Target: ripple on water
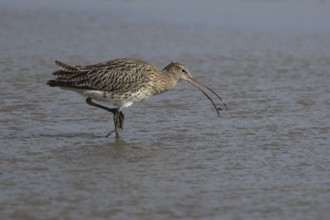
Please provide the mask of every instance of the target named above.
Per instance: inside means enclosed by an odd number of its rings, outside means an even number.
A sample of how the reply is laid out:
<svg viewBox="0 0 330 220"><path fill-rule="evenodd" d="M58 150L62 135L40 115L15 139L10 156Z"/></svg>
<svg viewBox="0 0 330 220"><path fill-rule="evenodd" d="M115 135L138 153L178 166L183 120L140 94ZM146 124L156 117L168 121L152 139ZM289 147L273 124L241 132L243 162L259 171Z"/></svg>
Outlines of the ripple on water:
<svg viewBox="0 0 330 220"><path fill-rule="evenodd" d="M46 10L31 8L1 8L0 19L3 29L0 35L6 39L0 58L1 79L0 104L1 171L0 180L2 184L0 203L2 218L70 218L89 219L93 218L144 219L159 219L242 218L325 219L329 214L327 206L330 202L328 169L329 159L329 76L329 38L327 33L312 33L300 31L272 30L250 30L246 28L222 27L168 23L129 21L117 16L118 12L95 12L89 8L88 13L81 14L81 8L60 10L55 7ZM121 141L104 137L113 127L112 115L87 105L82 97L76 94L47 87L45 83L56 68L51 61L60 58L72 64L90 64L112 58L127 56L141 57L163 66L176 59L188 64L194 76L220 94L229 107L229 111L221 111L220 119L208 100L188 83L181 83L172 91L125 109L125 123ZM54 31L54 22L61 31Z"/></svg>

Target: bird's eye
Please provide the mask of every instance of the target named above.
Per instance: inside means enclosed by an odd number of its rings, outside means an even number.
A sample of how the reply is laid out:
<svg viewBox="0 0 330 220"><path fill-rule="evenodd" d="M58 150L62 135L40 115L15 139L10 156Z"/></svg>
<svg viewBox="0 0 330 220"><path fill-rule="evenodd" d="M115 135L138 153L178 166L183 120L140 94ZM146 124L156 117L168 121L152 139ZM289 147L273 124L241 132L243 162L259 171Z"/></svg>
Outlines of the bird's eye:
<svg viewBox="0 0 330 220"><path fill-rule="evenodd" d="M186 73L186 70L185 69L181 69L182 74L183 73Z"/></svg>

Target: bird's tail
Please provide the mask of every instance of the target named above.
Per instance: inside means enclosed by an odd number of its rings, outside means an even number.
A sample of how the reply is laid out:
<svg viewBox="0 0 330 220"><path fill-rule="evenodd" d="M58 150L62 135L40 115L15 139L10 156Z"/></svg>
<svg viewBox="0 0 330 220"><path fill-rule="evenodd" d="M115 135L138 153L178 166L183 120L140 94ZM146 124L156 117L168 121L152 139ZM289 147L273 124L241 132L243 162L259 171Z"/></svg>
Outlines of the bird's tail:
<svg viewBox="0 0 330 220"><path fill-rule="evenodd" d="M86 75L87 71L83 70L82 71L82 66L72 66L56 60L57 61L54 61L55 65L60 69L58 71L51 73L57 78L47 81L46 84L52 87L73 88L85 88L86 86L86 80L88 80Z"/></svg>
<svg viewBox="0 0 330 220"><path fill-rule="evenodd" d="M54 62L57 67L61 70L68 73L76 72L79 70L76 67L72 66L69 65L57 60L54 61ZM55 76L57 72L55 72L54 74Z"/></svg>
<svg viewBox="0 0 330 220"><path fill-rule="evenodd" d="M52 74L58 78L54 80L48 80L46 84L52 87L59 87L57 86L64 87L71 86L67 79L69 79L78 72L79 72L78 68L69 65L57 60L54 61L55 65L60 69Z"/></svg>
<svg viewBox="0 0 330 220"><path fill-rule="evenodd" d="M56 87L59 86L57 82L55 81L57 80L49 80L49 82L48 80L46 84L52 87Z"/></svg>

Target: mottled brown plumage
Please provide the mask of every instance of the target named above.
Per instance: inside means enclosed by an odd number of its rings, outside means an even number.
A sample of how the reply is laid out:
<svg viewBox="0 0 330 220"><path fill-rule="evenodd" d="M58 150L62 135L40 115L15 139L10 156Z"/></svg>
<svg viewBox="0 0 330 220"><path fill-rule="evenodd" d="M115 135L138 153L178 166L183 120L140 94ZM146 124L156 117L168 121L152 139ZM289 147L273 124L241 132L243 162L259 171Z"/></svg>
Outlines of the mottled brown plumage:
<svg viewBox="0 0 330 220"><path fill-rule="evenodd" d="M162 70L150 63L139 59L117 59L93 65L77 65L71 66L56 60L55 63L60 69L52 74L57 78L46 83L50 86L75 91L87 97L86 102L90 105L104 109L113 113L115 126L116 137L119 138L119 129L123 127L124 117L121 111L123 107L127 107L137 101L143 101L150 97L170 90L181 80L185 80L189 82L207 96L214 106L219 116L218 108L206 93L199 87L201 86L206 88L218 97L222 101L220 97L209 88L195 80L191 75L186 66L178 62L172 62ZM92 99L109 102L117 108L109 108L92 102ZM112 133L111 131L108 135Z"/></svg>

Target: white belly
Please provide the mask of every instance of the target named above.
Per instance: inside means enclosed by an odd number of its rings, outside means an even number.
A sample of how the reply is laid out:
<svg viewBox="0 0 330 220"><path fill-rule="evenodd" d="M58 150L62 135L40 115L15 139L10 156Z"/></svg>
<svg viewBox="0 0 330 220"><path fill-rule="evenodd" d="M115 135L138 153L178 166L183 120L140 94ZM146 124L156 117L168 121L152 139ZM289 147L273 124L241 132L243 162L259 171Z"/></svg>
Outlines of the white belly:
<svg viewBox="0 0 330 220"><path fill-rule="evenodd" d="M110 103L118 108L123 108L128 107L134 103L135 101L139 101L140 100L135 100L131 98L127 98L116 96L108 92L96 90L90 90L74 89L70 89L64 88L62 89L74 91L86 97L89 97L95 100L99 101L106 102Z"/></svg>

